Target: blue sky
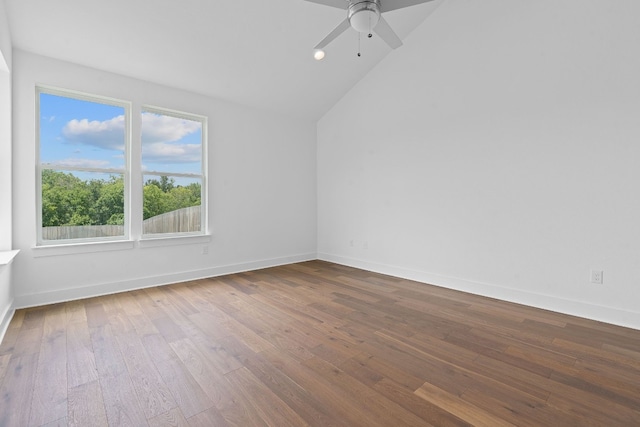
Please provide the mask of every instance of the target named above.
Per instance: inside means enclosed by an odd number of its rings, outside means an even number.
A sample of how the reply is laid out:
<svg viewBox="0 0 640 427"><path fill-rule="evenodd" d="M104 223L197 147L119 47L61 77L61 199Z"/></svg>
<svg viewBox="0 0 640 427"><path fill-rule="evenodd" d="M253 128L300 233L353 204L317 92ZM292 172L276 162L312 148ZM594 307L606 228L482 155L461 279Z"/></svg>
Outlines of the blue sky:
<svg viewBox="0 0 640 427"><path fill-rule="evenodd" d="M40 162L51 163L62 169L66 166L98 168L124 168L125 109L121 107L48 94L40 93ZM142 171L154 171L200 173L202 129L200 122L142 111ZM140 144L135 135L132 140L132 144Z"/></svg>

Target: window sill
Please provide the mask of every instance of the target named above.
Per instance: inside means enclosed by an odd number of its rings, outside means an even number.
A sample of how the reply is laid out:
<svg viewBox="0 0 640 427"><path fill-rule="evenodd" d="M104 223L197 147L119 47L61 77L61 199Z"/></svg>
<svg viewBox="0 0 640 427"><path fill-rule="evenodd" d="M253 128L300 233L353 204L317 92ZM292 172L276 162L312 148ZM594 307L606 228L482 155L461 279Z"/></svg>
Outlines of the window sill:
<svg viewBox="0 0 640 427"><path fill-rule="evenodd" d="M0 267L3 266L11 264L11 263L15 257L19 252L19 250L12 250L10 251L0 251Z"/></svg>
<svg viewBox="0 0 640 427"><path fill-rule="evenodd" d="M211 235L182 235L172 236L146 237L138 241L130 240L73 243L37 246L32 248L34 257L43 257L80 254L134 249L137 246L141 248L153 248L180 245L208 243L211 242ZM0 265L3 265L3 255L6 252L0 252Z"/></svg>
<svg viewBox="0 0 640 427"><path fill-rule="evenodd" d="M121 240L117 241L91 242L40 246L33 247L33 257L42 257L79 254L122 250L129 250L134 248L135 242L131 240Z"/></svg>
<svg viewBox="0 0 640 427"><path fill-rule="evenodd" d="M208 243L212 240L210 234L201 235L203 234L194 235L162 236L154 237L146 236L137 243L140 248L148 248L163 247L177 245Z"/></svg>

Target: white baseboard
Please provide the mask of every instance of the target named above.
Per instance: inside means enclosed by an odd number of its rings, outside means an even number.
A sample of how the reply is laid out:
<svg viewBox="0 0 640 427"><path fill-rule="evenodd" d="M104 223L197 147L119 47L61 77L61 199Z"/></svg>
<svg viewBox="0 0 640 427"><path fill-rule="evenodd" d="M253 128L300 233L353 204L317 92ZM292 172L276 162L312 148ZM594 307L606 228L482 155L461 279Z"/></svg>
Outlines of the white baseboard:
<svg viewBox="0 0 640 427"><path fill-rule="evenodd" d="M14 308L24 308L44 305L81 299L158 286L242 272L317 259L316 253L311 253L249 262L215 267L210 268L164 275L151 276L118 282L98 284L80 288L65 289L26 295L19 295L14 297Z"/></svg>
<svg viewBox="0 0 640 427"><path fill-rule="evenodd" d="M478 282L399 267L371 262L342 256L323 253L318 253L318 259L378 273L461 291L529 306L631 328L640 330L640 312L629 311L620 309L564 299L548 295L538 294L515 289L506 288L495 285Z"/></svg>
<svg viewBox="0 0 640 427"><path fill-rule="evenodd" d="M15 310L13 304L13 299L7 305L3 311L0 315L0 344L3 340L9 325L13 317Z"/></svg>
<svg viewBox="0 0 640 427"><path fill-rule="evenodd" d="M0 339L4 336L15 309L37 306L86 298L151 287L248 271L317 259L424 283L548 310L640 330L640 312L630 311L571 300L514 289L416 270L323 253L304 254L209 268L166 275L151 276L119 282L99 284L80 288L58 290L35 294L15 296L12 304L8 306L0 319Z"/></svg>

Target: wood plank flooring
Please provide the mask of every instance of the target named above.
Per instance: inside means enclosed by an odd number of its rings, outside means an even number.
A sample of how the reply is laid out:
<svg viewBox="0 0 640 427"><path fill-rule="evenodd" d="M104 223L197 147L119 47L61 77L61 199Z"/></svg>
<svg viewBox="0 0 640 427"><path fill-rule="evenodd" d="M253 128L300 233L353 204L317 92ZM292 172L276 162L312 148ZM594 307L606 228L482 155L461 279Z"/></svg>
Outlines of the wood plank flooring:
<svg viewBox="0 0 640 427"><path fill-rule="evenodd" d="M640 331L595 322L318 261L314 261L238 274L17 311L0 346L0 426L368 426L640 426Z"/></svg>

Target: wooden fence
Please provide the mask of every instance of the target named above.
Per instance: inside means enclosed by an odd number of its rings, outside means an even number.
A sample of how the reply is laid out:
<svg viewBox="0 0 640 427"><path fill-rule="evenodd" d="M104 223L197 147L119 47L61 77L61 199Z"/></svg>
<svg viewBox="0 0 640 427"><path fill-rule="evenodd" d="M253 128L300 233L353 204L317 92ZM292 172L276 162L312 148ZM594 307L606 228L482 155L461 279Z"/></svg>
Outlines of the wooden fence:
<svg viewBox="0 0 640 427"><path fill-rule="evenodd" d="M43 240L56 240L69 239L92 238L101 237L124 236L124 227L121 225L98 225L96 226L65 226L43 227L42 230L42 236Z"/></svg>
<svg viewBox="0 0 640 427"><path fill-rule="evenodd" d="M200 206L192 206L165 213L148 219L143 222L143 234L174 233L182 233L200 231L201 227L201 211Z"/></svg>
<svg viewBox="0 0 640 427"><path fill-rule="evenodd" d="M179 233L199 231L201 228L201 211L200 206L195 206L184 208L162 214L143 221L143 233L148 234L171 233ZM68 226L42 227L42 236L43 240L79 239L84 238L111 237L124 235L124 226L120 225L97 225L93 226Z"/></svg>

